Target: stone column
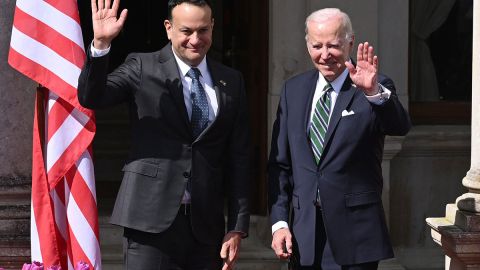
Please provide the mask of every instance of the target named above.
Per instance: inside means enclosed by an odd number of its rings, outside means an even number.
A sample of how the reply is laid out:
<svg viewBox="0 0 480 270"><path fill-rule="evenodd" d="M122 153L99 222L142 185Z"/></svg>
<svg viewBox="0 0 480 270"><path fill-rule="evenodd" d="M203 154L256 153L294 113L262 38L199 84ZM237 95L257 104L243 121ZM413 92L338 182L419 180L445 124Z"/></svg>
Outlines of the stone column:
<svg viewBox="0 0 480 270"><path fill-rule="evenodd" d="M463 179L462 183L470 192L464 195L459 198L458 207L463 210L479 213L480 212L480 208L478 204L480 201L480 144L480 108L478 105L480 101L480 51L480 5L478 2L474 2L473 35L472 69L472 117L471 162L471 167L464 179ZM462 200L468 198L474 198L475 204L467 204Z"/></svg>
<svg viewBox="0 0 480 270"><path fill-rule="evenodd" d="M446 208L446 216L443 218L427 218L427 224L431 227L432 237L442 248L446 255L445 268L454 270L461 269L480 269L480 113L480 109L478 106L480 99L480 4L474 0L473 6L474 8L473 30L472 79L472 114L471 137L471 166L463 180L462 183L469 191L456 199L456 204L448 204Z"/></svg>
<svg viewBox="0 0 480 270"><path fill-rule="evenodd" d="M303 71L310 69L312 65L308 55L305 40L305 19L309 12L306 0L289 1L287 0L270 0L269 4L270 8L269 31L269 67L268 120L268 142L270 142L273 123L276 117L276 111L280 97L280 93L283 82L288 78Z"/></svg>
<svg viewBox="0 0 480 270"><path fill-rule="evenodd" d="M7 62L15 3L15 0L2 0L0 4L0 28L3 32L0 36L0 267L7 269L21 269L21 265L30 260L30 242L29 238L31 165L31 152L34 100L36 84L10 67Z"/></svg>

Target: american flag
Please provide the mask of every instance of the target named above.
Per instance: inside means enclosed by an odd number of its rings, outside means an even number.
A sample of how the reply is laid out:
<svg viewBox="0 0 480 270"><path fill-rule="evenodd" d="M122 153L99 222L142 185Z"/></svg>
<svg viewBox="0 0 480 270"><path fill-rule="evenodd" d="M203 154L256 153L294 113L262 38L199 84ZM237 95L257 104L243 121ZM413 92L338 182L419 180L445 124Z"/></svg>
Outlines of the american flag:
<svg viewBox="0 0 480 270"><path fill-rule="evenodd" d="M77 2L73 0L17 0L14 18L8 62L14 68L42 85L37 91L33 138L32 195L31 222L31 251L32 261L40 261L46 266L59 265L64 269L73 269L78 261L83 261L89 264L91 269L101 269L101 262L97 208L91 145L96 130L93 112L80 106L77 99L77 81L86 56L81 31Z"/></svg>

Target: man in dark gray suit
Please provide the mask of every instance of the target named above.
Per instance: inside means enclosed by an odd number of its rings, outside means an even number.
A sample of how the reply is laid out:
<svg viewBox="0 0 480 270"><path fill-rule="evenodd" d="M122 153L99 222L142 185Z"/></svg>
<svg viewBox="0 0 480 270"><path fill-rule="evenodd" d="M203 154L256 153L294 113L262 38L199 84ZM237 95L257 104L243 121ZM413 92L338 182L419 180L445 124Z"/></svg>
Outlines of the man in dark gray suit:
<svg viewBox="0 0 480 270"><path fill-rule="evenodd" d="M393 256L382 205L381 196L383 182L381 165L385 135L405 135L410 127L409 117L399 101L392 80L378 73L378 59L372 47L366 42L359 44L357 51L357 64L353 63L349 56L354 49L354 36L349 16L339 10L332 8L315 11L306 19L306 45L315 68L285 81L273 130L269 167L269 202L273 236L272 247L278 257L290 260L293 269L300 270L336 269L361 270L377 269L379 261Z"/></svg>
<svg viewBox="0 0 480 270"><path fill-rule="evenodd" d="M214 21L210 4L205 0L169 0L169 17L164 23L170 43L159 51L151 53L138 53L129 55L123 64L110 74L107 74L109 45L122 29L128 10L123 10L117 19L119 1L101 0L92 0L92 16L95 39L88 50L88 58L79 79L78 96L80 103L87 108L97 109L124 102L128 103L131 123L132 144L128 161L123 169L124 176L110 222L124 227L124 253L126 269L181 269L216 270L222 268L222 257L224 270L233 268L242 238L247 236L249 221L248 203L249 189L249 134L246 99L243 79L240 73L210 59L206 55L211 45ZM228 214L227 232L225 232L224 207L225 198L228 205Z"/></svg>

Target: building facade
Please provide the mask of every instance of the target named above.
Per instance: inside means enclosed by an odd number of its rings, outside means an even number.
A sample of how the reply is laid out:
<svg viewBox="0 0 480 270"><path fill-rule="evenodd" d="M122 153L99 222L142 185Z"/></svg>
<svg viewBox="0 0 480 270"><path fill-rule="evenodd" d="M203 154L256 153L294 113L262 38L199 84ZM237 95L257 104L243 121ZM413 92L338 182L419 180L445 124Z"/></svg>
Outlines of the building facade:
<svg viewBox="0 0 480 270"><path fill-rule="evenodd" d="M397 259L383 264L384 269L442 269L444 265L444 254L432 240L425 218L444 215L445 206L467 190L460 183L470 167L470 131L471 71L465 63L471 63L471 47L467 47L473 33L468 26L473 16L473 9L480 9L479 5L473 5L473 0L413 0L409 1L401 0L281 0L253 1L213 1L215 16L214 42L211 53L213 57L241 70L246 77L255 147L255 171L252 177L255 189L251 236L241 250L239 269L281 269L285 265L277 261L269 247L271 236L266 209L266 186L265 169L271 131L283 81L292 76L313 67L305 46L305 19L312 11L326 7L338 7L351 16L357 42L370 41L379 56L380 72L387 74L394 80L400 100L410 112L414 125L410 133L404 137L390 137L386 140L383 166L384 180L384 204ZM15 0L3 0L0 6L0 267L17 266L28 257L32 128L36 84L8 66L7 59L15 4ZM120 170L128 149L128 124L125 109L121 106L111 110L98 112L98 133L94 145L104 269L119 269L122 259L121 250L121 230L108 224L108 218L120 179ZM162 17L156 20L157 5L155 1L125 1L124 5L129 7L129 21L140 21L158 27L135 38L143 45L129 43L137 31L133 22L127 25L126 32L112 53L118 54L118 62L122 62L125 54L133 50L153 50L165 42ZM88 29L88 5L79 0L82 24ZM91 40L91 31L84 29L85 45ZM445 55L458 56L453 64L450 60L439 57ZM453 42L442 34L458 34Z"/></svg>

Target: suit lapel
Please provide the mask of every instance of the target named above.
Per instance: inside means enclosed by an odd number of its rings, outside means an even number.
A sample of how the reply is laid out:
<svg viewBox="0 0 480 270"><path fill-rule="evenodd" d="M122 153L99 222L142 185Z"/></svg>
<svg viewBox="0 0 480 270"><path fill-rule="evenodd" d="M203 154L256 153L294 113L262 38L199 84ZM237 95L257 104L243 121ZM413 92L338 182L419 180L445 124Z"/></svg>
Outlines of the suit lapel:
<svg viewBox="0 0 480 270"><path fill-rule="evenodd" d="M319 77L319 73L317 69L312 70L311 74L307 75L305 80L303 84L298 87L301 89L306 89L306 91L298 91L298 100L302 101L298 105L299 108L304 108L303 128L302 132L305 140L303 145L308 146L306 150L311 156L309 164L304 164L313 171L316 171L317 165L315 162L313 151L310 143L309 132L310 119L311 115L312 105L317 83ZM301 93L305 93L301 96L300 95Z"/></svg>
<svg viewBox="0 0 480 270"><path fill-rule="evenodd" d="M307 141L309 141L308 135L309 133L310 118L311 114L313 98L314 94L315 94L316 86L319 76L319 72L315 69L311 76L304 82L306 82L305 89L309 89L307 91L307 99L306 99L308 103L304 106L305 110L304 119L304 133L307 137ZM313 156L313 151L312 154Z"/></svg>
<svg viewBox="0 0 480 270"><path fill-rule="evenodd" d="M221 67L214 61L209 58L207 58L207 64L212 80L213 85L215 90L218 103L218 109L217 116L219 115L225 104L226 100L226 93L227 81L228 81L224 76Z"/></svg>
<svg viewBox="0 0 480 270"><path fill-rule="evenodd" d="M185 128L191 133L191 128L189 119L187 111L185 104L183 93L183 87L176 62L172 50L171 45L166 45L160 52L159 63L160 73L164 78L165 82L175 104L178 109L180 116L181 121Z"/></svg>

